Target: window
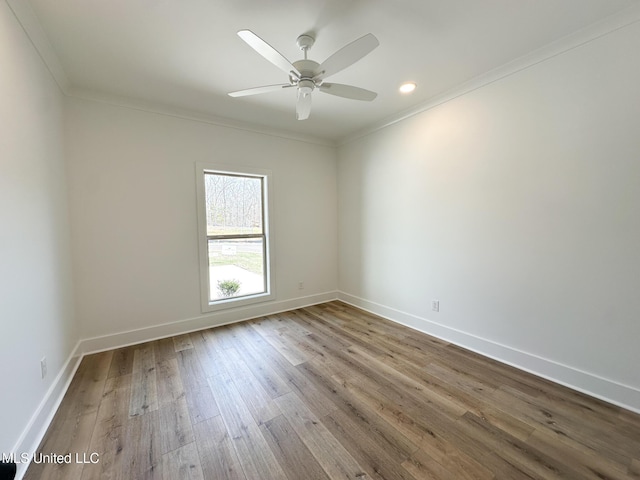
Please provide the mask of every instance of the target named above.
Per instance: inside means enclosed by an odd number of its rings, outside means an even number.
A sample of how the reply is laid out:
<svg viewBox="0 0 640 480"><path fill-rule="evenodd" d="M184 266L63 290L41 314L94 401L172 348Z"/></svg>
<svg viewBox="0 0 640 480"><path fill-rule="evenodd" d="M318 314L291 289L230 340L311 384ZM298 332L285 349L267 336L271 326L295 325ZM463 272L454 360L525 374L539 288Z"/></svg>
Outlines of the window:
<svg viewBox="0 0 640 480"><path fill-rule="evenodd" d="M200 240L201 286L202 308L204 312L268 300L273 298L269 239L268 190L269 172L253 170L233 171L227 169L198 165L198 208Z"/></svg>

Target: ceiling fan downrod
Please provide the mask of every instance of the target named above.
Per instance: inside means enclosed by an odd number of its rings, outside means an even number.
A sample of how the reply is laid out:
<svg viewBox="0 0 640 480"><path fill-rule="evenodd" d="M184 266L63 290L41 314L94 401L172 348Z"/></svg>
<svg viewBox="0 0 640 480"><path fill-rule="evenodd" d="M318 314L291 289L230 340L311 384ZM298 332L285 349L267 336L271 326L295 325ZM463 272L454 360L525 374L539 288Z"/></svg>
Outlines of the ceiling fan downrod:
<svg viewBox="0 0 640 480"><path fill-rule="evenodd" d="M313 46L315 42L315 38L307 34L302 34L297 38L296 42L298 46L303 52L305 61L307 59L307 53L309 49Z"/></svg>

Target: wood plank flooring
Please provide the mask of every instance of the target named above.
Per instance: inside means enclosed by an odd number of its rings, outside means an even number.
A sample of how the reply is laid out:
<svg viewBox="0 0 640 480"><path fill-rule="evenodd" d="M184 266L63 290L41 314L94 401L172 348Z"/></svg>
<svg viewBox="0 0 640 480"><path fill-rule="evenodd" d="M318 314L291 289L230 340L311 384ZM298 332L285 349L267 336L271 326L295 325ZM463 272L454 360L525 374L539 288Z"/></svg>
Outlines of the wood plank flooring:
<svg viewBox="0 0 640 480"><path fill-rule="evenodd" d="M99 455L99 463L31 464L25 479L161 479L268 480L391 479L640 479L640 416L594 399L338 302L332 302L267 317L88 356L83 360L39 450L44 454Z"/></svg>

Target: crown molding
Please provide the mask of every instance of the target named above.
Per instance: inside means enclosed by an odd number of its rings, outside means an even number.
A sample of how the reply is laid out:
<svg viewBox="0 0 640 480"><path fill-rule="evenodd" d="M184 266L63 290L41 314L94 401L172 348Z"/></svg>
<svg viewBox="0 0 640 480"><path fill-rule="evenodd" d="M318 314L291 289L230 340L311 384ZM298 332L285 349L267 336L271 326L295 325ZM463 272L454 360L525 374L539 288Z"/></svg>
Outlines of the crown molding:
<svg viewBox="0 0 640 480"><path fill-rule="evenodd" d="M59 59L28 0L6 0L7 3L64 95L111 105L229 128L317 145L339 147L388 127L483 87L574 49L640 21L640 4L636 4L606 18L472 79L454 88L437 95L416 106L398 113L347 136L334 140L265 127L261 125L196 112L184 109L72 87Z"/></svg>
<svg viewBox="0 0 640 480"><path fill-rule="evenodd" d="M256 124L252 124L244 121L238 121L224 117L219 117L186 109L165 105L155 102L147 102L143 100L109 94L73 87L68 93L68 97L134 110L217 126L225 128L240 130L263 135L317 145L336 147L336 143L330 140L310 135L295 133L290 131L275 129Z"/></svg>
<svg viewBox="0 0 640 480"><path fill-rule="evenodd" d="M68 95L70 88L70 82L55 51L50 42L28 0L5 0L37 52L63 94Z"/></svg>
<svg viewBox="0 0 640 480"><path fill-rule="evenodd" d="M640 4L636 4L595 23L574 32L472 79L454 88L437 95L418 105L394 115L361 130L337 140L337 146L339 147L398 123L488 85L515 74L543 62L634 24L640 22Z"/></svg>
<svg viewBox="0 0 640 480"><path fill-rule="evenodd" d="M318 145L335 147L336 143L330 140L310 135L300 134L288 131L275 129L245 122L199 113L185 109L175 108L155 103L82 89L72 86L53 47L50 42L37 16L28 0L6 0L6 2L63 94L67 97L83 99L125 108L203 123L280 138Z"/></svg>

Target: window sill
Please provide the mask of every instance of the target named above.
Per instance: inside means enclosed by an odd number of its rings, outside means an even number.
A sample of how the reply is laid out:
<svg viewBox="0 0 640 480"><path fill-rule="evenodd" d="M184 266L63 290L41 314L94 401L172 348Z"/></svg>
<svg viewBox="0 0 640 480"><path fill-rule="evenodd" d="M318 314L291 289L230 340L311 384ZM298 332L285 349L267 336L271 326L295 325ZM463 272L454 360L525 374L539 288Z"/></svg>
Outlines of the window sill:
<svg viewBox="0 0 640 480"><path fill-rule="evenodd" d="M202 313L208 313L242 307L259 303L262 303L275 300L275 294L273 293L267 293L259 294L243 297L233 298L215 301L216 302L208 302L202 305Z"/></svg>

